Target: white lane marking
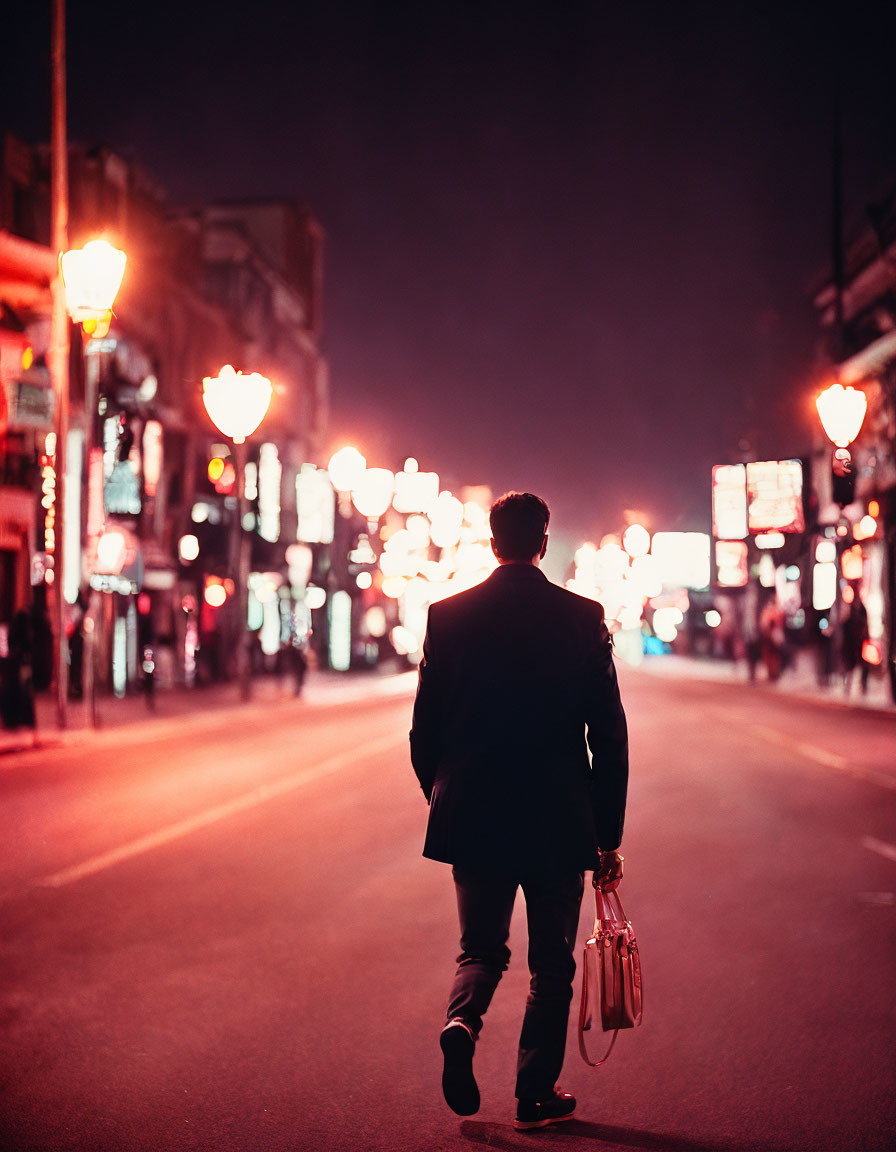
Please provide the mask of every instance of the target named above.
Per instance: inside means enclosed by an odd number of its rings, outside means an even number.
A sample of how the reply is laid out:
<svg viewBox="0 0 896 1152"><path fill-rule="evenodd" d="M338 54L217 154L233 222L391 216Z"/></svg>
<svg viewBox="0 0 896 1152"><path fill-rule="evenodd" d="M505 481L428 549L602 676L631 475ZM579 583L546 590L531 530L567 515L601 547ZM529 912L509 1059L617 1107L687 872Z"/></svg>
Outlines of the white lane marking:
<svg viewBox="0 0 896 1152"><path fill-rule="evenodd" d="M847 758L814 745L796 740L777 730L761 725L751 725L752 731L760 736L792 753L796 753L825 767L831 768L863 781L896 792L896 777L869 769L864 769L850 763Z"/></svg>
<svg viewBox="0 0 896 1152"><path fill-rule="evenodd" d="M258 806L270 800L288 793L312 781L333 773L348 765L397 747L406 742L406 736L401 739L392 736L368 743L365 747L348 750L328 758L315 765L273 782L263 785L231 800L215 806L76 865L59 871L36 881L35 886L58 888L72 883L183 837L235 814Z"/></svg>
<svg viewBox="0 0 896 1152"><path fill-rule="evenodd" d="M862 846L869 850L877 853L892 862L896 863L896 846L869 836L864 836L861 841Z"/></svg>

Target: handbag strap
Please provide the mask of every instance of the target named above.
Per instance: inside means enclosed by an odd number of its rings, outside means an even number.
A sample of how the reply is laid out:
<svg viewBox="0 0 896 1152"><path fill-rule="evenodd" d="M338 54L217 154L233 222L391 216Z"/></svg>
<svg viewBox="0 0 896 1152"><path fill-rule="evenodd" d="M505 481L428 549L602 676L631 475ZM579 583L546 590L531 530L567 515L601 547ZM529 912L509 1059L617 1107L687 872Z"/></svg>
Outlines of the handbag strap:
<svg viewBox="0 0 896 1152"><path fill-rule="evenodd" d="M586 990L587 980L583 969L583 979L578 1034L579 1048L583 1059L590 1067L599 1067L607 1062L611 1053L620 1029L614 1030L610 1043L603 1057L598 1060L592 1060L589 1056L586 1045L583 1026L586 1015Z"/></svg>
<svg viewBox="0 0 896 1152"><path fill-rule="evenodd" d="M588 1053L584 1033L584 1024L588 1014L588 983L586 966L583 962L578 1033L579 1049L583 1059L590 1067L599 1067L607 1062L615 1043L620 1029L614 1030L609 1046L601 1059L592 1061ZM595 884L595 926L592 934L597 934L599 923L607 918L603 913L608 910L612 919L625 923L625 915L617 890L607 891Z"/></svg>

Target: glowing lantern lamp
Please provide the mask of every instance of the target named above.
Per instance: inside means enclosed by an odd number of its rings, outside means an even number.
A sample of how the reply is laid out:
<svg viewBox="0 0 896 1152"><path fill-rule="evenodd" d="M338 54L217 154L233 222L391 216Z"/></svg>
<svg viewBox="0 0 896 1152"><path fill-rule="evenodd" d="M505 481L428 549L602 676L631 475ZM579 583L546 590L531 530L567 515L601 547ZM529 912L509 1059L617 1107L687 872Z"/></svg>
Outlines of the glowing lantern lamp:
<svg viewBox="0 0 896 1152"><path fill-rule="evenodd" d="M835 446L844 449L857 438L867 410L867 397L863 391L837 383L830 386L817 397L816 406L825 433Z"/></svg>
<svg viewBox="0 0 896 1152"><path fill-rule="evenodd" d="M625 551L633 558L640 558L646 556L650 549L650 533L645 527L637 523L633 523L624 532L622 541Z"/></svg>
<svg viewBox="0 0 896 1152"><path fill-rule="evenodd" d="M346 446L334 453L328 464L327 470L334 488L339 492L348 493L357 487L366 469L366 459L358 450L350 446Z"/></svg>
<svg viewBox="0 0 896 1152"><path fill-rule="evenodd" d="M67 311L76 323L80 323L87 335L98 335L107 332L114 302L122 281L127 259L126 254L102 239L88 242L82 249L71 250L61 255L60 266L65 289Z"/></svg>
<svg viewBox="0 0 896 1152"><path fill-rule="evenodd" d="M366 468L352 491L352 501L359 512L370 521L376 521L385 513L391 502L394 493L395 479L394 475L390 470L381 468Z"/></svg>
<svg viewBox="0 0 896 1152"><path fill-rule="evenodd" d="M273 390L270 380L258 373L242 374L228 364L223 366L217 377L203 378L203 402L208 413L216 427L236 444L241 444L258 428L265 416L271 401Z"/></svg>

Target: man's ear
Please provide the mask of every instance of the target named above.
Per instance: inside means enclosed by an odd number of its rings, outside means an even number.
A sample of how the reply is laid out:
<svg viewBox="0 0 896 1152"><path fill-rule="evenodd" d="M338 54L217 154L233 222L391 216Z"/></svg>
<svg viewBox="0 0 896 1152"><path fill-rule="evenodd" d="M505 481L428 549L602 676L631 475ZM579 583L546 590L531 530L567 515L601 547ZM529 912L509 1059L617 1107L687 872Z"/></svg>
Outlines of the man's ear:
<svg viewBox="0 0 896 1152"><path fill-rule="evenodd" d="M539 555L539 559L543 559L546 553L548 542L548 536L549 535L545 534L542 545Z"/></svg>
<svg viewBox="0 0 896 1152"><path fill-rule="evenodd" d="M500 561L501 558L497 548L495 541L493 537L490 541L491 548L496 558Z"/></svg>

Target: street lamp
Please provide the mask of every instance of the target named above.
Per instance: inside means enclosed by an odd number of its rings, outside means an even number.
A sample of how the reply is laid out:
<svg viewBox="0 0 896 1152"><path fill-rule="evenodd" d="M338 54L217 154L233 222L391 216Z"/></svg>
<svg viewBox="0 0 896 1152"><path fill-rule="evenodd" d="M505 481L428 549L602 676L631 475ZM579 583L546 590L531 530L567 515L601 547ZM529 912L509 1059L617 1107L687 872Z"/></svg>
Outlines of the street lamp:
<svg viewBox="0 0 896 1152"><path fill-rule="evenodd" d="M373 526L390 506L394 494L395 480L394 474L390 470L382 468L366 468L357 479L351 490L352 502L358 511L368 522L368 526Z"/></svg>
<svg viewBox="0 0 896 1152"><path fill-rule="evenodd" d="M849 386L845 387L838 382L831 385L817 396L816 405L824 432L835 446L832 458L832 465L835 500L842 506L851 502L854 481L852 461L849 446L859 434L867 408L867 397L864 392Z"/></svg>
<svg viewBox="0 0 896 1152"><path fill-rule="evenodd" d="M60 258L61 272L65 288L67 310L74 321L81 324L84 336L102 339L108 332L112 314L112 308L123 278L127 258L125 253L115 248L105 238L88 242L82 249L66 251Z"/></svg>
<svg viewBox="0 0 896 1152"><path fill-rule="evenodd" d="M825 433L835 446L845 450L857 437L861 428L867 408L867 397L864 392L849 386L845 387L839 383L834 383L816 397L816 407Z"/></svg>
<svg viewBox="0 0 896 1152"><path fill-rule="evenodd" d="M638 523L632 523L625 530L622 537L623 549L634 559L644 558L649 552L651 541L650 533L644 526Z"/></svg>
<svg viewBox="0 0 896 1152"><path fill-rule="evenodd" d="M334 453L329 461L327 470L334 488L341 493L350 493L358 484L366 469L366 459L358 450L350 446L346 446Z"/></svg>
<svg viewBox="0 0 896 1152"><path fill-rule="evenodd" d="M246 438L256 431L267 413L273 392L270 380L257 373L244 374L236 371L231 365L224 365L216 377L203 378L203 401L209 416L219 431L233 441L236 469L237 513L232 525L231 546L232 560L237 559L240 626L238 650L238 670L241 698L247 700L250 695L248 632L248 587L250 560L250 540L243 528L243 522L248 510L245 491Z"/></svg>

